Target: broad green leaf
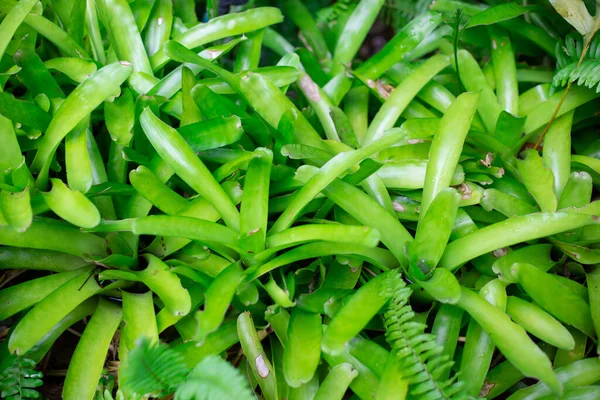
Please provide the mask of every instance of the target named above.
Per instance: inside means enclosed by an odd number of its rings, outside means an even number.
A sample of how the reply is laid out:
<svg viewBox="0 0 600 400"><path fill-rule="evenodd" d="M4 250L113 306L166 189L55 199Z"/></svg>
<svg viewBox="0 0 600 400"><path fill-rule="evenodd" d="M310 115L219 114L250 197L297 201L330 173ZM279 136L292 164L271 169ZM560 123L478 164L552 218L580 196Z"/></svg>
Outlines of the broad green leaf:
<svg viewBox="0 0 600 400"><path fill-rule="evenodd" d="M471 18L467 27L468 28L483 25L489 25L517 17L531 11L539 9L539 6L522 6L510 1L509 3L501 4L494 6L482 12L477 14Z"/></svg>
<svg viewBox="0 0 600 400"><path fill-rule="evenodd" d="M556 211L558 202L557 197L553 191L554 178L552 172L543 166L543 162L542 158L536 150L526 150L525 157L521 160L517 160L517 166L523 182L529 191L533 196L543 212L552 212Z"/></svg>
<svg viewBox="0 0 600 400"><path fill-rule="evenodd" d="M12 38L18 28L31 10L37 2L36 0L24 0L17 3L6 16L0 25L0 57L2 57Z"/></svg>
<svg viewBox="0 0 600 400"><path fill-rule="evenodd" d="M287 144L283 146L282 145L281 154L288 157L292 159L312 159L326 161L330 159L334 155L333 152L328 152L321 149L302 144Z"/></svg>
<svg viewBox="0 0 600 400"><path fill-rule="evenodd" d="M202 114L195 102L191 92L196 82L195 76L192 70L184 66L181 71L182 75L181 79L182 85L181 94L182 92L182 116L180 122L180 126L185 126L202 120Z"/></svg>
<svg viewBox="0 0 600 400"><path fill-rule="evenodd" d="M508 217L511 217L517 215L524 215L539 211L537 208L509 194L497 189L490 188L485 190L484 194L481 200L481 206L487 211L495 210Z"/></svg>
<svg viewBox="0 0 600 400"><path fill-rule="evenodd" d="M104 111L105 123L112 140L123 146L129 146L130 143L133 136L133 131L135 116L135 108L134 99L131 91L127 89L124 89L120 97L111 102L106 102L104 106Z"/></svg>
<svg viewBox="0 0 600 400"><path fill-rule="evenodd" d="M44 61L44 64L48 70L52 70L60 72L76 82L81 83L97 70L97 66L94 62L78 58L73 58L66 57L62 58L55 58Z"/></svg>
<svg viewBox="0 0 600 400"><path fill-rule="evenodd" d="M333 122L335 126L337 132L340 137L341 141L345 144L354 148L357 148L359 145L353 129L348 118L344 112L338 107L332 106L330 109L330 115Z"/></svg>
<svg viewBox="0 0 600 400"><path fill-rule="evenodd" d="M189 124L185 126L180 126L177 130L195 152L217 148L232 144L240 140L244 132L241 121L236 115L229 117L219 117L207 119L199 122Z"/></svg>
<svg viewBox="0 0 600 400"><path fill-rule="evenodd" d="M4 216L10 227L18 232L23 232L29 228L32 222L32 210L30 202L30 192L28 188L21 191L10 191L6 189L0 191L0 211Z"/></svg>
<svg viewBox="0 0 600 400"><path fill-rule="evenodd" d="M50 114L46 112L33 102L17 99L11 94L7 92L0 92L0 114L14 122L41 131L46 131L50 122L51 118Z"/></svg>
<svg viewBox="0 0 600 400"><path fill-rule="evenodd" d="M516 117L506 111L502 111L497 121L495 135L498 140L509 148L515 146L520 140L523 133L523 128L527 117Z"/></svg>
<svg viewBox="0 0 600 400"><path fill-rule="evenodd" d="M11 169L17 168L22 161L23 158L19 144L11 121L3 116L0 116L0 141L2 145L0 148L0 178L4 175L9 174Z"/></svg>
<svg viewBox="0 0 600 400"><path fill-rule="evenodd" d="M551 242L568 256L577 262L581 264L587 265L596 264L600 263L600 249L594 249L583 246L565 242L550 238Z"/></svg>
<svg viewBox="0 0 600 400"><path fill-rule="evenodd" d="M407 249L415 250L408 253L413 277L424 279L437 265L442 255L450 236L454 223L461 198L460 194L453 188L447 188L440 191L433 201L418 225L415 239L414 246L407 245Z"/></svg>
<svg viewBox="0 0 600 400"><path fill-rule="evenodd" d="M578 155L572 155L571 160L573 170L582 170L587 172L592 176L594 185L600 184L600 160L596 158Z"/></svg>

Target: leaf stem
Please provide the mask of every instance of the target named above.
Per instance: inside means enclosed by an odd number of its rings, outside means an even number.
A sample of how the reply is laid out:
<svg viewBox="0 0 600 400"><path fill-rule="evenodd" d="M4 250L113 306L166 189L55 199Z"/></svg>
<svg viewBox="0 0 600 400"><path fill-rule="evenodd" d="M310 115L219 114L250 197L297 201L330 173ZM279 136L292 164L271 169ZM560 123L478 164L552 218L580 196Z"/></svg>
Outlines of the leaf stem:
<svg viewBox="0 0 600 400"><path fill-rule="evenodd" d="M573 82L571 80L568 84L564 92L562 97L557 106L550 120L536 142L534 149L539 151L541 147L540 146L545 136L556 118L561 107L571 87ZM578 67L581 65L589 49L590 45L595 33L600 27L600 17L596 17L596 20L593 28L586 39L586 42L576 67Z"/></svg>

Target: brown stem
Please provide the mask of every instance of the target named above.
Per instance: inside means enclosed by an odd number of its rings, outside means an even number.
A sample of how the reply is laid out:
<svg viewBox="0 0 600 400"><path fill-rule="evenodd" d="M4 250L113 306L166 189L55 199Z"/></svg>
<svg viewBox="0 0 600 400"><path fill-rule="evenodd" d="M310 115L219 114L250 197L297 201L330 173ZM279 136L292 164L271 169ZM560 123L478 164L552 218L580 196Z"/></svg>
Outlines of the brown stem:
<svg viewBox="0 0 600 400"><path fill-rule="evenodd" d="M559 111L572 85L572 82L569 82L558 105L557 106L549 122L544 129L544 130L536 142L534 149L539 151L540 149L540 145L543 139L550 128L552 124L556 118Z"/></svg>
<svg viewBox="0 0 600 400"><path fill-rule="evenodd" d="M534 147L535 150L539 150L544 137L550 128L552 124L556 118L561 107L571 87L573 82L569 82L564 92L562 97L555 110L549 122L542 133L539 137ZM596 22L592 31L586 41L585 45L578 62L576 67L579 67L583 61L585 56L587 53L594 35L600 25L600 18L597 18Z"/></svg>

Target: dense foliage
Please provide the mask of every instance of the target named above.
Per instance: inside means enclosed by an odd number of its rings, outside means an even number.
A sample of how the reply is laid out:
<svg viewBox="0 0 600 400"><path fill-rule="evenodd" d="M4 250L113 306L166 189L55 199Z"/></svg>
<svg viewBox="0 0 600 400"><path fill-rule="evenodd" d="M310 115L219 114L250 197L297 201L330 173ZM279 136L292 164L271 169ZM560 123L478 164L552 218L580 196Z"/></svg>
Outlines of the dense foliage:
<svg viewBox="0 0 600 400"><path fill-rule="evenodd" d="M563 0L515 2L435 0L252 0L248 1L142 0L1 0L0 9L0 397L10 399L51 398L113 400L172 398L176 400L279 399L584 399L600 399L600 363L597 348L600 319L600 204L596 199L600 182L599 96L600 88L600 16L593 1Z"/></svg>

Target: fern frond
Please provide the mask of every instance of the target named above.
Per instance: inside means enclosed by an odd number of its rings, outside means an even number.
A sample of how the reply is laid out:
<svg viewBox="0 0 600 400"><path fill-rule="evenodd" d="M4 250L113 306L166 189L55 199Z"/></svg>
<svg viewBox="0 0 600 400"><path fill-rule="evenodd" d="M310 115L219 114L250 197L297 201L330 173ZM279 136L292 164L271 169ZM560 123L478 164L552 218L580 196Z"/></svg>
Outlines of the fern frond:
<svg viewBox="0 0 600 400"><path fill-rule="evenodd" d="M350 8L354 4L358 4L357 0L339 0L329 6L322 8L317 12L317 24L327 24L336 20L342 15L346 13Z"/></svg>
<svg viewBox="0 0 600 400"><path fill-rule="evenodd" d="M122 390L126 393L130 395L136 394L142 396L148 395L161 396L172 394L179 384L183 382L189 372L182 355L172 350L165 344L152 344L147 338L142 337L138 342L136 347L128 353L128 358L120 369L120 381Z"/></svg>
<svg viewBox="0 0 600 400"><path fill-rule="evenodd" d="M32 360L15 356L13 362L4 370L0 372L0 396L5 399L10 400L16 400L37 399L41 397L40 393L35 389L43 384L42 379L43 373L35 370L36 362Z"/></svg>
<svg viewBox="0 0 600 400"><path fill-rule="evenodd" d="M443 348L435 341L435 335L425 333L426 325L412 321L416 314L408 303L412 290L400 279L396 279L391 301L384 315L386 330L386 338L396 358L396 366L401 376L410 383L408 397L421 400L448 400L469 399L470 397L462 392L462 382L458 381L456 376L448 380L440 381L440 377L452 367L453 361L441 355Z"/></svg>
<svg viewBox="0 0 600 400"><path fill-rule="evenodd" d="M395 30L399 30L407 24L418 15L427 10L432 1L433 0L386 0L382 9L382 15L384 22L388 25L392 26Z"/></svg>
<svg viewBox="0 0 600 400"><path fill-rule="evenodd" d="M186 380L177 390L175 396L175 400L227 400L231 399L242 400L255 400L255 397L249 387L247 381L238 370L229 363L217 356L213 355L205 358L195 367Z"/></svg>
<svg viewBox="0 0 600 400"><path fill-rule="evenodd" d="M584 47L584 43L582 38L577 38L572 35L568 35L565 40L564 44L558 43L556 51L557 57L557 70L553 78L553 87L562 87L572 82L579 86L584 86L590 88L596 87L596 93L600 92L600 37L593 38L589 49L584 58L581 65L577 66Z"/></svg>

